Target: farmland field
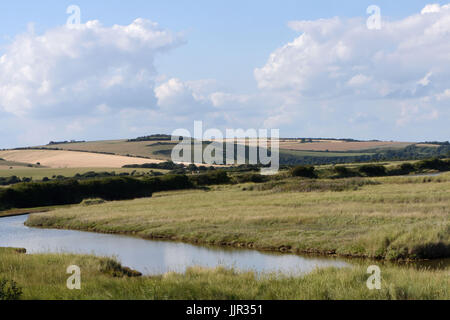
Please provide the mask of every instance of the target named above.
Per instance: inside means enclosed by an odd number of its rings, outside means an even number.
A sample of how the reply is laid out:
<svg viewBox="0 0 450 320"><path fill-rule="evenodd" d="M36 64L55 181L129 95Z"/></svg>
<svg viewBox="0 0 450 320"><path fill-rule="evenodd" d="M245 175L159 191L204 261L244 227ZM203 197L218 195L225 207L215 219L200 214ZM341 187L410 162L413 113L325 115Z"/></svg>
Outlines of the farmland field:
<svg viewBox="0 0 450 320"><path fill-rule="evenodd" d="M10 150L8 151L0 151L0 158L11 161L34 164L40 163L40 166L54 168L90 168L94 167L105 168L119 168L125 165L130 164L158 163L162 161L157 160L145 159L114 155L92 153L86 152L78 152L59 150Z"/></svg>
<svg viewBox="0 0 450 320"><path fill-rule="evenodd" d="M160 160L166 160L170 158L170 153L161 153L161 151L167 150L171 150L175 144L169 141L145 141L129 142L126 140L111 140L107 141L99 141L63 144L57 144L48 146L40 146L43 148L56 148L64 150L84 151L95 152L104 152L118 155L127 156L142 157Z"/></svg>

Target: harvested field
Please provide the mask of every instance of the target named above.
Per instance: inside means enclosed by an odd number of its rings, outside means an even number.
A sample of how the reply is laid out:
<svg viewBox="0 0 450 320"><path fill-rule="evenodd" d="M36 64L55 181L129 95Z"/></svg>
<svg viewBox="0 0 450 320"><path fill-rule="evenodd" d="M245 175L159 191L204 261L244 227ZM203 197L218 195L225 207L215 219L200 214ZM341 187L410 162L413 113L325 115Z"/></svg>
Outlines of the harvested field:
<svg viewBox="0 0 450 320"><path fill-rule="evenodd" d="M10 150L8 151L0 151L0 157L8 161L12 161L33 164L40 163L41 166L52 168L93 168L97 167L102 168L119 168L125 165L133 164L156 163L163 162L159 160L157 160L129 157L114 155L99 154L86 152L77 152L60 150Z"/></svg>

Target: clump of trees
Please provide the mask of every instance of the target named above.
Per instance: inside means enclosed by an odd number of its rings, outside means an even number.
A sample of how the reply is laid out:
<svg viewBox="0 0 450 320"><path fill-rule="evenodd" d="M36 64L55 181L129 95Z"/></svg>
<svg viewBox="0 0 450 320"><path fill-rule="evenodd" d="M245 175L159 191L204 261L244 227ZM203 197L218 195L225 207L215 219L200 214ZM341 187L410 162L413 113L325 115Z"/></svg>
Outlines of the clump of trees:
<svg viewBox="0 0 450 320"><path fill-rule="evenodd" d="M151 141L168 141L172 140L172 136L171 135L163 134L155 134L153 135L145 136L134 138L136 139L130 139L126 141L128 142L132 142Z"/></svg>
<svg viewBox="0 0 450 320"><path fill-rule="evenodd" d="M150 197L155 192L191 188L193 184L186 175L166 175L164 176L138 179L130 177L116 177L82 180L78 181L74 179L64 180L59 180L48 182L40 182L22 183L0 190L0 209L40 207L45 206L73 204L81 203L83 199L98 198L106 200L125 200L144 197Z"/></svg>

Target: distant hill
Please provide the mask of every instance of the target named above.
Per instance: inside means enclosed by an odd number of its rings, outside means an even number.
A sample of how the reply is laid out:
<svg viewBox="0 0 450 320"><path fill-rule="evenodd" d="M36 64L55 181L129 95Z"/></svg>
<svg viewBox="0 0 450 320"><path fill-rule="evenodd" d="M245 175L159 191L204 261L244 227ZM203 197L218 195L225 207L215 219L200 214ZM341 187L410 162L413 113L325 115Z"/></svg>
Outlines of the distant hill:
<svg viewBox="0 0 450 320"><path fill-rule="evenodd" d="M279 139L280 151L280 163L288 165L301 164L330 164L395 160L412 160L433 157L441 157L450 155L450 145L445 144L404 142L384 141L373 140L369 141L359 141L351 139L294 138ZM114 140L83 142L72 141L68 143L55 144L30 148L57 151L73 151L114 156L120 156L135 159L130 164L137 164L155 161L166 161L171 159L171 154L176 142L171 142L171 135L157 134L125 140ZM249 155L249 149L255 147L249 146L249 140L239 139L236 143L246 145L246 154ZM230 139L222 141L204 141L204 148L212 143L232 143ZM24 161L22 158L8 160Z"/></svg>

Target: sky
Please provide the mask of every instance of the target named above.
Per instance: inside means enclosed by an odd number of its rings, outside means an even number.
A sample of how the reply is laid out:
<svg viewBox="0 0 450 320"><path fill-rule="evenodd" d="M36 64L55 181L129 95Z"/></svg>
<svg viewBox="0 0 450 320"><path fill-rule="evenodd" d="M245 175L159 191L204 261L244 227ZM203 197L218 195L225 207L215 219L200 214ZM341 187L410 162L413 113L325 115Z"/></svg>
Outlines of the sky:
<svg viewBox="0 0 450 320"><path fill-rule="evenodd" d="M444 1L300 1L232 0L100 1L5 1L0 2L0 148L46 144L51 140L93 140L127 138L157 133L170 133L182 127L192 132L195 119L203 122L205 128L232 129L279 129L282 137L324 137L413 141L450 140L450 6ZM80 25L68 25L67 21L72 15L66 11L71 4L80 8ZM380 27L368 26L375 11L366 12L372 4L380 9Z"/></svg>

